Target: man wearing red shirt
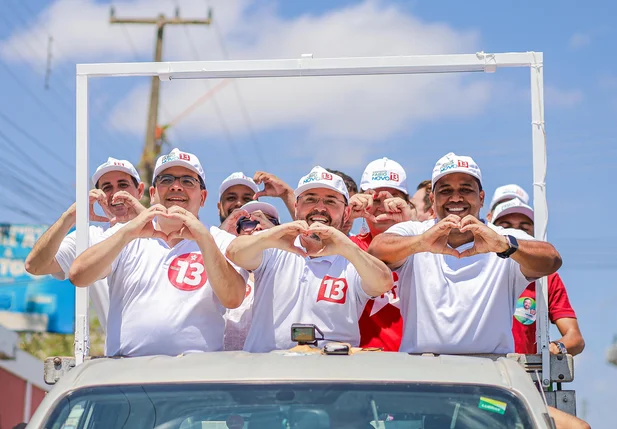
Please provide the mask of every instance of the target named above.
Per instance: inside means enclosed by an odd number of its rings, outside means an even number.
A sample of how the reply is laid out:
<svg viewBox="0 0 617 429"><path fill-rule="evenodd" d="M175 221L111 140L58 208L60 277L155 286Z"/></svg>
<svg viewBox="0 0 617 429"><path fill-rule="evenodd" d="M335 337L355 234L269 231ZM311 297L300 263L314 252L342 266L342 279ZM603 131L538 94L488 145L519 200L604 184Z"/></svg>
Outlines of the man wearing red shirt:
<svg viewBox="0 0 617 429"><path fill-rule="evenodd" d="M558 273L548 275L548 301L549 319L556 325L562 336L559 340L552 341L549 346L550 352L554 354L567 353L574 355L579 354L584 348L585 344L579 328L575 313L571 305L564 285ZM517 300L512 329L515 343L515 352L523 354L537 354L536 329L536 283L532 282L523 292ZM493 214L493 223L498 226L523 230L533 236L533 209L517 198L496 205Z"/></svg>
<svg viewBox="0 0 617 429"><path fill-rule="evenodd" d="M386 158L382 158L369 163L362 176L360 188L363 193L357 194L349 200L352 211L352 217L363 217L370 231L349 238L361 248L366 251L372 240L375 236L383 232L396 223L412 219L413 213L409 203L405 172L401 165L394 161ZM359 323L361 337L360 346L365 348L372 347L380 348L386 351L398 351L402 335L402 328L403 324L400 312L398 292L398 275L393 271L394 287L387 293L368 302L361 316Z"/></svg>

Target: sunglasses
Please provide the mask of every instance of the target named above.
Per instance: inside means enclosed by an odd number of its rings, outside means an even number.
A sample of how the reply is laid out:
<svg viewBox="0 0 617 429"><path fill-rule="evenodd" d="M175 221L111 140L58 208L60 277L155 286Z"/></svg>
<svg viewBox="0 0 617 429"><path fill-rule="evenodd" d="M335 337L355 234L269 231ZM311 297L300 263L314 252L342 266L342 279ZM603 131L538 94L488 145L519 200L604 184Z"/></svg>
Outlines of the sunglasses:
<svg viewBox="0 0 617 429"><path fill-rule="evenodd" d="M238 235L242 232L249 233L253 231L260 223L258 220L253 220L247 217L242 217L238 219L236 228ZM279 221L275 218L268 216L266 216L271 223L275 226L279 226Z"/></svg>

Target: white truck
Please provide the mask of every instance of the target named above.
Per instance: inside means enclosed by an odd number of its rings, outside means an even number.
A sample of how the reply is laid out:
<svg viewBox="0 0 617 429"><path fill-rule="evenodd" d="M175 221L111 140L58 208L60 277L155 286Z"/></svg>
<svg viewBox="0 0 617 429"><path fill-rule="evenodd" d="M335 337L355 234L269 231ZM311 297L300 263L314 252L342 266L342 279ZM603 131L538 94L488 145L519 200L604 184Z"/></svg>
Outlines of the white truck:
<svg viewBox="0 0 617 429"><path fill-rule="evenodd" d="M552 428L554 422L548 417L547 404L575 415L574 391L561 390L561 383L573 380L573 362L571 356L551 356L548 350L547 284L541 278L537 295L538 354L498 356L415 356L402 353L360 352L342 356L304 349L257 354L238 352L216 352L173 357L103 358L89 359L88 296L86 288L77 289L76 305L75 358L53 357L46 361L45 381L55 385L30 421L28 428L64 429L135 428L181 429L326 428L406 429L451 428ZM395 57L316 59L309 55L292 60L109 64L77 65L77 252L82 252L88 245L88 188L88 80L93 77L114 76L151 76L163 79L288 77L459 72L493 72L502 67L529 67L531 71L532 125L535 225L537 238L546 239L547 211L545 188L546 152L543 105L543 66L541 53L480 54Z"/></svg>

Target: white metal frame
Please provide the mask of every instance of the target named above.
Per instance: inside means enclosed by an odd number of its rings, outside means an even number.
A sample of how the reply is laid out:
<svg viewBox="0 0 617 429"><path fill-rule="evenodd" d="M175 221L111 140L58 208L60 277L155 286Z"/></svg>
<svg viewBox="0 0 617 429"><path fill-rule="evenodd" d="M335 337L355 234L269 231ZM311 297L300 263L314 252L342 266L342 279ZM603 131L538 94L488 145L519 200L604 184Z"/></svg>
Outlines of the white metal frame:
<svg viewBox="0 0 617 429"><path fill-rule="evenodd" d="M544 123L543 54L535 52L489 54L482 52L474 54L344 58L315 59L312 55L303 55L298 59L234 61L205 61L140 63L77 64L76 100L76 146L77 254L83 252L88 246L88 234L84 233L89 227L88 192L89 177L88 164L89 145L88 138L88 78L93 77L136 76L158 76L161 80L191 79L329 76L445 73L462 72L495 72L498 68L511 67L529 67L531 71L531 97L535 226L536 237L545 240L548 217L545 180L546 174L546 143ZM538 350L542 354L543 386L549 386L550 358L548 344L547 279L540 279L537 296ZM76 293L75 350L76 363L80 365L89 352L88 303L88 288L79 288Z"/></svg>

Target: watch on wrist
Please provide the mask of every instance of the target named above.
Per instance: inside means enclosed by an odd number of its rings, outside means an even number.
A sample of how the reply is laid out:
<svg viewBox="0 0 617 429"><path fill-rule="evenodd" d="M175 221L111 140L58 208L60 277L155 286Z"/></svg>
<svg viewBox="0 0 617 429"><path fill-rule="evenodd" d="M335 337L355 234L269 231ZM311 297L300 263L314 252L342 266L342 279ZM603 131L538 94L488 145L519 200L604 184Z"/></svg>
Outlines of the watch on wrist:
<svg viewBox="0 0 617 429"><path fill-rule="evenodd" d="M552 343L556 345L559 350L559 354L567 354L567 349L563 343L558 341L552 341Z"/></svg>
<svg viewBox="0 0 617 429"><path fill-rule="evenodd" d="M510 235L505 235L509 245L509 248L503 252L496 253L497 256L504 259L508 258L514 253L518 250L519 245L517 240L514 236Z"/></svg>

